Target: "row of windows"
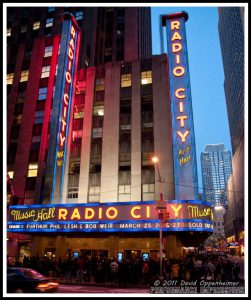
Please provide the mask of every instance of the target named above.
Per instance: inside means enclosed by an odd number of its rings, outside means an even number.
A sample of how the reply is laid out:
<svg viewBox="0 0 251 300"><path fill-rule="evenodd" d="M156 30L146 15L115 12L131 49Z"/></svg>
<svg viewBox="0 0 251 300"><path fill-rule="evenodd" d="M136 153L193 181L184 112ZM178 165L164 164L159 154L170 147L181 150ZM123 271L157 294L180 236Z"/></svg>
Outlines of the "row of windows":
<svg viewBox="0 0 251 300"><path fill-rule="evenodd" d="M152 84L152 71L144 71L142 72L141 73L141 85ZM129 74L122 74L121 77L121 87L123 88L132 86L131 85L131 73L127 73Z"/></svg>
<svg viewBox="0 0 251 300"><path fill-rule="evenodd" d="M144 71L146 72L141 72L141 83L142 85L151 84L152 82L152 71ZM131 85L131 74L122 74L121 77L121 87L130 87ZM50 66L44 66L43 68L42 66L41 78L44 78L49 77L50 71ZM21 75L20 82L23 82L28 80L29 72L29 70L25 70L21 72ZM53 46L50 46L45 48L44 57L47 57L52 55ZM6 82L7 80L7 85L9 85L13 83L14 73L9 73L10 74L7 74ZM95 87L95 91L100 91L104 90L104 82L98 82ZM56 73L57 75L58 64L56 67Z"/></svg>
<svg viewBox="0 0 251 300"><path fill-rule="evenodd" d="M77 11L75 14L75 19L78 21L83 19L83 11ZM46 24L45 26L46 28L54 26L53 25L53 18L50 18L46 19ZM35 21L33 24L32 29L34 30L38 30L40 27L40 21ZM25 33L27 31L28 27L28 25L22 25L20 31L21 33ZM10 36L11 36L11 27L9 28L7 28L7 37Z"/></svg>
<svg viewBox="0 0 251 300"><path fill-rule="evenodd" d="M131 193L131 185L119 185L118 188L118 194L121 195L130 195ZM143 184L142 186L142 190L143 194L154 193L155 191L155 185L153 184ZM78 187L68 187L68 198L70 199L74 198L78 198ZM101 191L101 190L100 186L90 186L89 189L89 196L99 196ZM95 198L95 202L100 200Z"/></svg>
<svg viewBox="0 0 251 300"><path fill-rule="evenodd" d="M49 77L50 71L50 66L44 66L43 68L42 66L41 78L45 78ZM21 72L20 82L23 82L28 81L29 74L29 70L25 70ZM7 85L9 85L13 83L14 75L14 73L9 73L11 74L7 74L6 81Z"/></svg>
<svg viewBox="0 0 251 300"><path fill-rule="evenodd" d="M53 18L50 18L46 20L46 24L45 27L48 27L46 28L53 26ZM33 23L33 30L38 30L40 27L40 21L37 21ZM27 32L28 26L29 25L23 25L22 27L21 25L20 33L24 33ZM7 28L7 37L11 36L11 34L12 28Z"/></svg>
<svg viewBox="0 0 251 300"><path fill-rule="evenodd" d="M130 172L120 172L119 175L119 194L125 194L130 193L131 186L131 177ZM154 173L149 177L149 173L142 172L142 187L143 193L153 193L155 192ZM90 182L89 182L92 192L89 194L96 194L100 188L101 180L101 173L94 173L89 176ZM28 166L27 177L29 178L34 177L32 178L37 177L38 169L38 163L30 163ZM69 185L73 185L72 184L76 185L78 181L79 176L70 176L69 179ZM68 191L71 192L75 192L77 187L70 186ZM12 180L14 176L14 171L8 171L9 176ZM75 180L71 180L71 178L73 179ZM97 188L96 192L95 188Z"/></svg>

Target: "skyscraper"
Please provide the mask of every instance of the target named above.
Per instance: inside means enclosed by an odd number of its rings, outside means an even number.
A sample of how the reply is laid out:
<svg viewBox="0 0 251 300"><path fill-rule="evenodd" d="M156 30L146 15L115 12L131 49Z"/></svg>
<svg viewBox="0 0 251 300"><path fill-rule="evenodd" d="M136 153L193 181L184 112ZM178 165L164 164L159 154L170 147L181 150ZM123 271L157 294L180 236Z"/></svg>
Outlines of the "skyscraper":
<svg viewBox="0 0 251 300"><path fill-rule="evenodd" d="M84 68L88 66L98 65L113 61L130 61L140 59L149 58L152 52L151 39L151 20L150 7L72 7L8 7L7 14L8 57L13 61L18 50L12 48L24 42L31 49L31 41L35 38L47 38L61 34L62 24L61 17L64 12L71 12L75 17L82 34L80 49L79 67ZM13 68L12 64L8 62L8 68Z"/></svg>
<svg viewBox="0 0 251 300"><path fill-rule="evenodd" d="M232 172L231 157L231 150L225 150L223 144L219 144L217 145L206 145L205 151L201 153L201 160L202 180L204 195L204 200L212 203L212 205L227 205L226 190L226 186L229 178Z"/></svg>
<svg viewBox="0 0 251 300"><path fill-rule="evenodd" d="M232 165L233 169L233 173L229 180L227 189L228 191L228 208L225 217L225 231L228 242L236 241L239 242L239 253L243 252L244 246L244 143L245 145L244 136L244 85L244 41L245 37L244 32L244 25L245 21L244 16L244 7L221 7L218 9L219 17L218 26L224 70L225 78L224 86L230 132L233 155Z"/></svg>
<svg viewBox="0 0 251 300"><path fill-rule="evenodd" d="M149 58L151 54L151 20L149 7L101 7L82 7L8 7L7 12L7 78L8 114L7 129L8 151L8 169L11 175L15 173L13 183L16 192L20 199L27 197L26 190L36 190L36 199L40 199L40 189L43 182L44 171L48 148L48 142L46 137L50 130L50 114L53 108L53 98L55 91L55 82L58 66L59 49L62 27L62 14L67 11L74 15L81 33L78 64L79 68L98 66L97 77L105 78L105 63L120 61L130 61ZM75 106L80 114L84 106L84 98L79 96L79 101ZM22 172L28 167L33 169L33 176L28 176ZM99 90L98 101L104 101L104 89ZM82 69L78 82L84 82L85 75ZM21 163L24 168L19 168ZM81 117L77 121L81 123Z"/></svg>
<svg viewBox="0 0 251 300"><path fill-rule="evenodd" d="M232 147L232 153L234 154L238 146L243 139L244 135L244 36L243 13L243 8L235 7L222 7L218 9L219 15L219 19L218 26L224 71L225 77L224 86L227 109L229 124Z"/></svg>

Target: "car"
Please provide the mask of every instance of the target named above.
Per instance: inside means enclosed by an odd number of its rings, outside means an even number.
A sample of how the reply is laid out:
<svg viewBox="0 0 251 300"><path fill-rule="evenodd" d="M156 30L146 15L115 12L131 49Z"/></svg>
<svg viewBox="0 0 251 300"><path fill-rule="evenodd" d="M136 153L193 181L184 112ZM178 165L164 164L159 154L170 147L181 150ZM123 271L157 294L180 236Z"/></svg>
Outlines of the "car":
<svg viewBox="0 0 251 300"><path fill-rule="evenodd" d="M57 283L33 269L20 267L7 267L7 293L46 293L55 292L58 288L59 284Z"/></svg>

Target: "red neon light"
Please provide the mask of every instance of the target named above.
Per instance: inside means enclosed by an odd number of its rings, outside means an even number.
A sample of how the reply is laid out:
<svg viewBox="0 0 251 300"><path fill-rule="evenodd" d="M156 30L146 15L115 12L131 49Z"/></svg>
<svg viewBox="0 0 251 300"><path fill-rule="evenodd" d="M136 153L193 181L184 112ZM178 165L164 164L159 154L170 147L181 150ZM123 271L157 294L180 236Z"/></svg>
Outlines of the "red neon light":
<svg viewBox="0 0 251 300"><path fill-rule="evenodd" d="M65 142L66 137L65 134L67 122L66 121L68 109L68 106L69 96L67 92L65 92L63 98L63 102L62 117L61 121L60 138L60 146L63 147ZM74 57L74 46L75 30L73 26L72 25L71 32L71 39L69 43L68 58L69 58L67 70L65 74L65 78L67 83L70 85L72 81L71 75L70 72L72 68L72 61Z"/></svg>

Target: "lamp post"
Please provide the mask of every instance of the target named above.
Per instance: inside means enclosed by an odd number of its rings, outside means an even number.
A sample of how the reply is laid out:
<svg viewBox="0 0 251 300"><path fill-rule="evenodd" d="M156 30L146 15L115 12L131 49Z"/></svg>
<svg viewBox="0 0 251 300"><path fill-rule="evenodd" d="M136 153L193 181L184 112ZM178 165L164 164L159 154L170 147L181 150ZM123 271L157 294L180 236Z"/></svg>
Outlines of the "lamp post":
<svg viewBox="0 0 251 300"><path fill-rule="evenodd" d="M213 207L214 209L214 216L215 222L219 222L221 225L222 219L223 221L223 216L225 212L225 209L223 205L221 204L217 204ZM221 243L222 245L222 234L221 227L219 228L218 226L217 234L216 232L217 238L217 248L218 250ZM214 233L215 235L215 231L214 229ZM220 234L219 232L220 229ZM219 224L217 225L219 226ZM217 227L216 228L217 230Z"/></svg>
<svg viewBox="0 0 251 300"><path fill-rule="evenodd" d="M162 225L165 209L166 211L165 204L163 199L163 195L161 187L162 182L159 170L158 163L158 158L153 156L152 161L156 167L158 176L159 188L160 199L158 203L156 200L156 207L158 211L159 214L160 226L159 242L160 246L160 275L159 279L163 281L162 266L163 255L162 250Z"/></svg>

